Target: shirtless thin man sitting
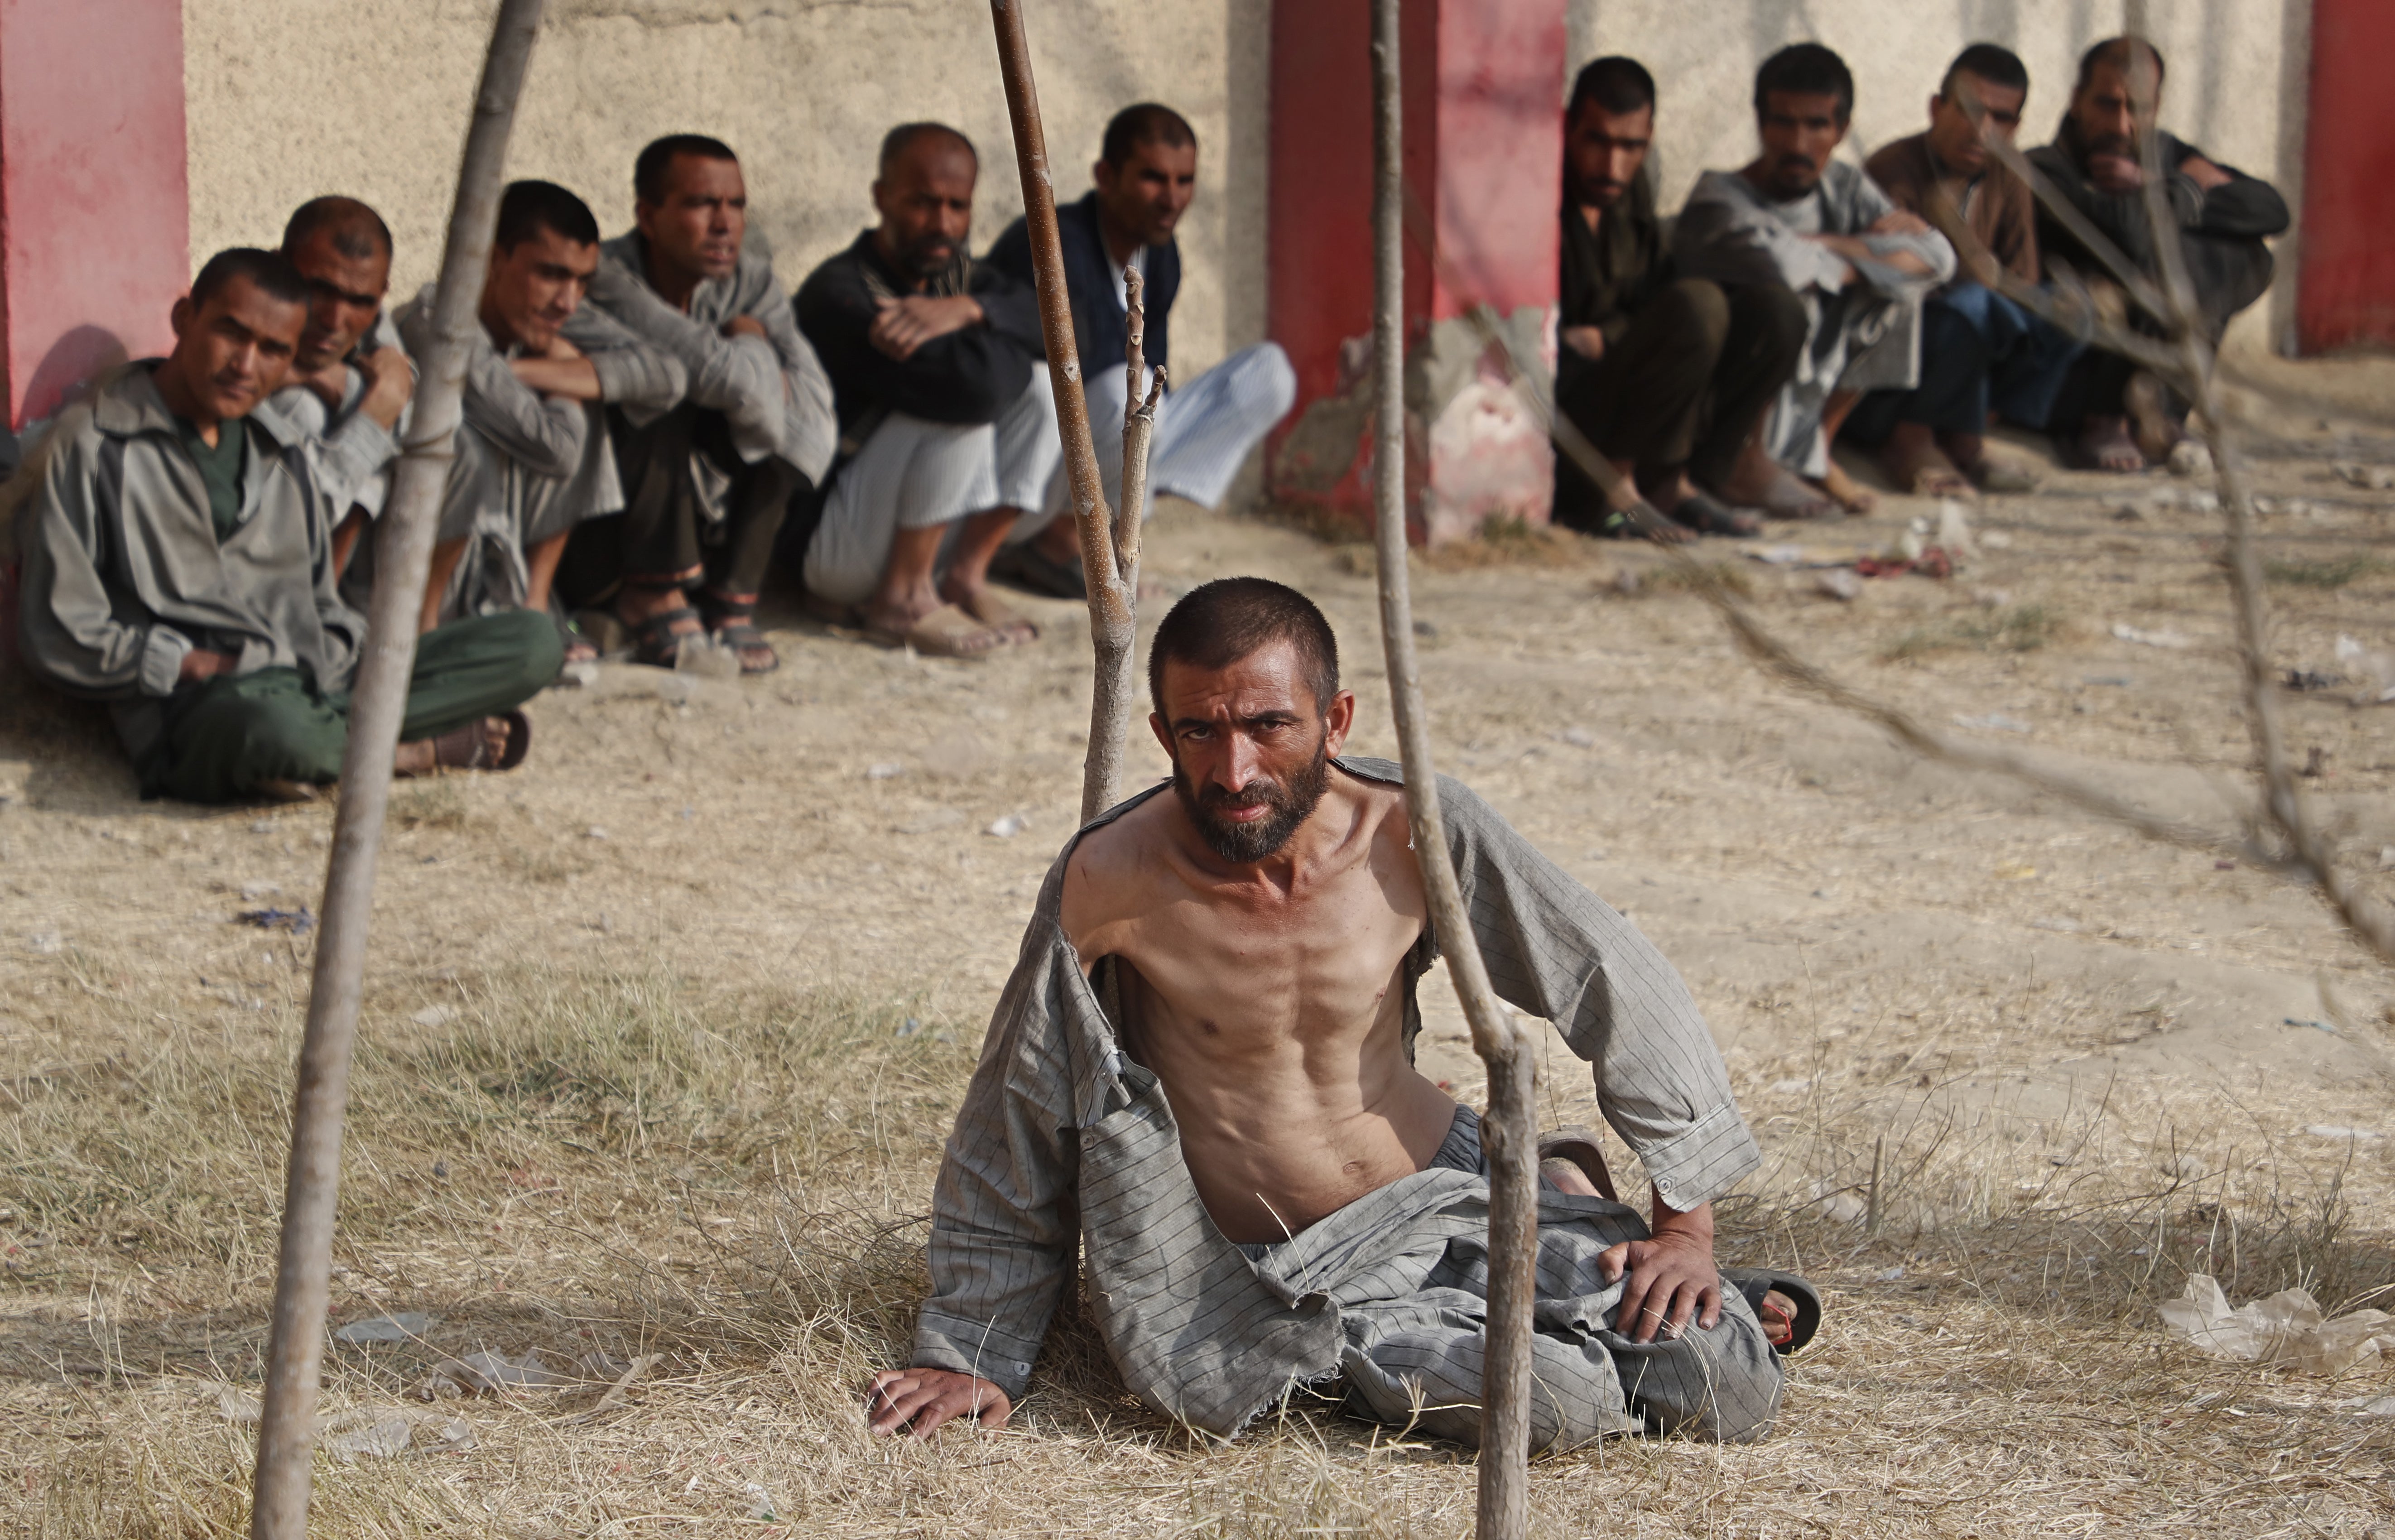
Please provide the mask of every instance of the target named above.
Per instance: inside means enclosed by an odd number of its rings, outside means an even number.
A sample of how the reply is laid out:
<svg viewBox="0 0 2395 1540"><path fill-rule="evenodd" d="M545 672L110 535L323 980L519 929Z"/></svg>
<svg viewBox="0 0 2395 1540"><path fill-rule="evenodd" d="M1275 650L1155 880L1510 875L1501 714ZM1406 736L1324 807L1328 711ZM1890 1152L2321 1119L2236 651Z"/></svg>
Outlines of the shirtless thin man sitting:
<svg viewBox="0 0 2395 1540"><path fill-rule="evenodd" d="M869 1399L874 1430L924 1435L959 1414L999 1427L1023 1391L1077 1239L1087 1242L1092 1313L1130 1387L1158 1411L1227 1436L1290 1387L1340 1376L1361 1414L1470 1442L1476 1435L1488 1197L1476 1120L1412 1066L1416 982L1436 954L1396 766L1339 758L1356 708L1338 684L1335 639L1309 600L1261 578L1205 584L1175 605L1152 647L1153 724L1173 776L1081 832L1053 869L950 1142L935 1197L931 1279L911 1366L877 1376ZM1467 790L1445 781L1438 791L1479 942L1502 995L1556 1024L1597 1069L1599 1104L1653 1175L1655 1225L1600 1197L1584 1172L1543 1183L1536 1442L1562 1448L1647 1423L1730 1440L1759 1436L1775 1413L1781 1374L1748 1299L1714 1266L1711 1201L1756 1162L1718 1053L1676 974L1626 922L1557 870Z"/></svg>

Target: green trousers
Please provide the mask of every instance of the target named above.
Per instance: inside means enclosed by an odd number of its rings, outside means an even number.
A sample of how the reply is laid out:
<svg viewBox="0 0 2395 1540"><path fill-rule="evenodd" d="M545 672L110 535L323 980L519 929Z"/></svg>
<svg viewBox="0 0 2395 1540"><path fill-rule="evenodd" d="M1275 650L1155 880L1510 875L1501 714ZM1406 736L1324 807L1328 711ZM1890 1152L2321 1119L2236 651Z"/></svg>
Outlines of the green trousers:
<svg viewBox="0 0 2395 1540"><path fill-rule="evenodd" d="M299 669L274 668L185 684L169 699L162 742L140 767L144 794L205 803L244 800L269 780L324 784L338 778L347 738L350 697L322 692ZM553 620L545 613L519 610L451 621L419 638L401 733L403 743L435 737L476 720L510 711L553 680L562 665L562 644Z"/></svg>

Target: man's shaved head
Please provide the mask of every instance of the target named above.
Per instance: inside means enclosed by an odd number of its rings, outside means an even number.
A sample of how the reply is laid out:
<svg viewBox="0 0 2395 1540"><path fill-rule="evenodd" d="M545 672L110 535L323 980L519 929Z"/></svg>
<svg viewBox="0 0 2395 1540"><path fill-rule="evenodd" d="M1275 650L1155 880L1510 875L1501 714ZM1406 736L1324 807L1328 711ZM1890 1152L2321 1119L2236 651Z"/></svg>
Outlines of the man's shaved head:
<svg viewBox="0 0 2395 1540"><path fill-rule="evenodd" d="M337 194L315 198L298 206L287 221L281 246L285 255L295 255L313 238L323 236L340 256L355 260L390 259L393 252L392 238L385 221L371 206L356 199Z"/></svg>
<svg viewBox="0 0 2395 1540"><path fill-rule="evenodd" d="M925 121L903 124L890 130L881 142L878 164L878 174L884 179L891 179L894 166L920 144L959 148L978 166L978 153L970 139L959 131L940 123Z"/></svg>
<svg viewBox="0 0 2395 1540"><path fill-rule="evenodd" d="M1221 670L1278 642L1293 645L1318 708L1326 708L1341 689L1336 637L1318 607L1301 591L1266 578L1243 577L1213 580L1192 590L1172 606L1152 642L1148 672L1155 710L1164 712L1163 684L1166 663L1177 661L1206 670Z"/></svg>

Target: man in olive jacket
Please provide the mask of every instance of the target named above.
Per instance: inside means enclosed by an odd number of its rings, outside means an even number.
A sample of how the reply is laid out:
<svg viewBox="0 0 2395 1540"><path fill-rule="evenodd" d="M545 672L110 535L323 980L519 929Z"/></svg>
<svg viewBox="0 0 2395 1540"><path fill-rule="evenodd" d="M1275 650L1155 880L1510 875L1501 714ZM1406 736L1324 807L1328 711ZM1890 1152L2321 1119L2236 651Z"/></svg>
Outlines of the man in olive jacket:
<svg viewBox="0 0 2395 1540"><path fill-rule="evenodd" d="M279 441L250 415L286 374L306 319L306 283L281 255L236 247L212 258L172 312L178 345L168 358L131 364L60 418L21 475L33 478L14 527L22 567L20 646L34 675L66 693L107 702L147 794L213 803L261 796L302 799L338 777L364 619L338 597L327 504L313 484L302 446ZM402 732L400 772L520 763L530 730L518 706L556 675L562 652L547 616L516 612L456 622L421 638Z"/></svg>

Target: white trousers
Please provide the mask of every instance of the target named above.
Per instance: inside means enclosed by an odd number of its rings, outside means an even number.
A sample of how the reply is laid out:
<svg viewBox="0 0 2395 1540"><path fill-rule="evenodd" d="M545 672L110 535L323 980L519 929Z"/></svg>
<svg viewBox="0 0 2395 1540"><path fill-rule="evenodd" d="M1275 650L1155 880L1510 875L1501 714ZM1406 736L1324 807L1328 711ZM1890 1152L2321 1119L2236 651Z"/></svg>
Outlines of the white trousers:
<svg viewBox="0 0 2395 1540"><path fill-rule="evenodd" d="M1155 495L1167 492L1210 509L1219 505L1247 457L1293 405L1296 389L1294 371L1280 346L1268 340L1240 351L1193 379L1173 382L1159 403L1150 450L1147 516ZM1120 429L1126 404L1127 370L1116 366L1083 381L1092 433L1108 505L1117 506L1121 498L1122 445ZM1010 543L1027 539L1071 507L1069 478L1063 467L1061 444L1052 431L1046 445L1052 456L1043 498L1022 505L1027 511L1008 535Z"/></svg>
<svg viewBox="0 0 2395 1540"><path fill-rule="evenodd" d="M1034 364L1025 392L993 424L946 425L895 412L882 421L859 450L839 471L806 553L803 577L809 591L836 604L857 604L871 597L882 578L897 532L953 524L971 515L1000 508L1038 508L1057 459L1055 416L1045 364Z"/></svg>

